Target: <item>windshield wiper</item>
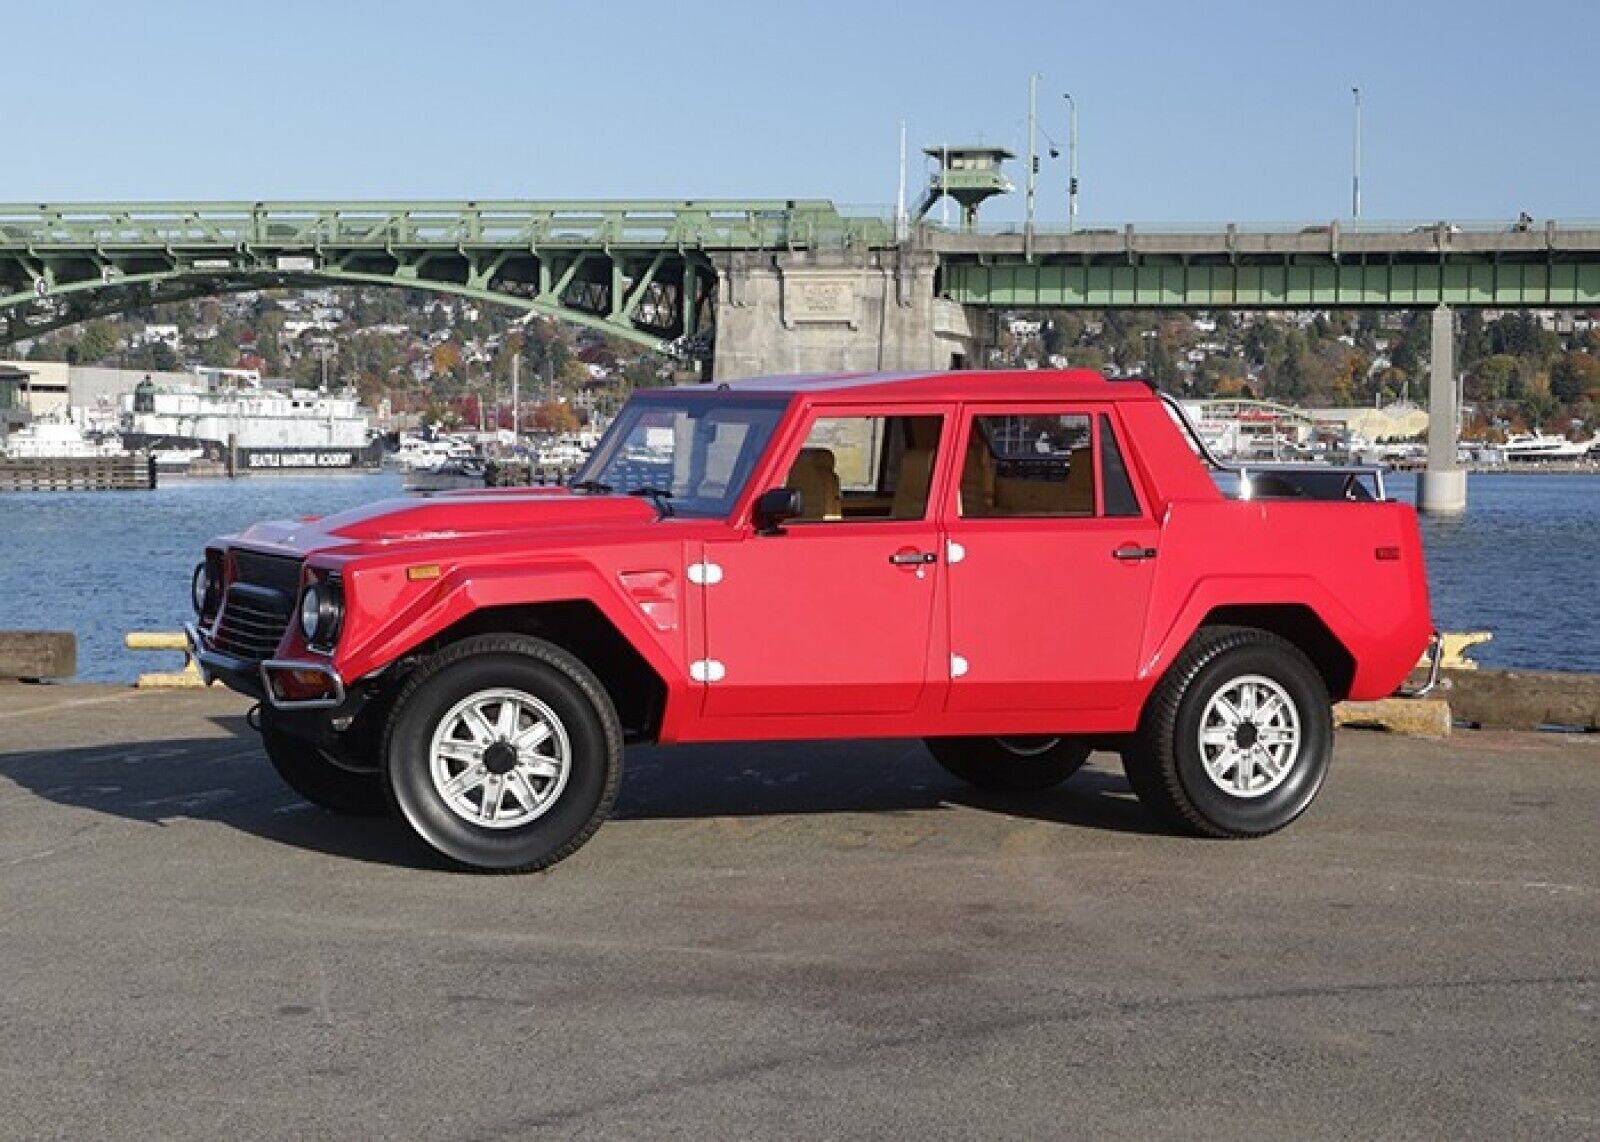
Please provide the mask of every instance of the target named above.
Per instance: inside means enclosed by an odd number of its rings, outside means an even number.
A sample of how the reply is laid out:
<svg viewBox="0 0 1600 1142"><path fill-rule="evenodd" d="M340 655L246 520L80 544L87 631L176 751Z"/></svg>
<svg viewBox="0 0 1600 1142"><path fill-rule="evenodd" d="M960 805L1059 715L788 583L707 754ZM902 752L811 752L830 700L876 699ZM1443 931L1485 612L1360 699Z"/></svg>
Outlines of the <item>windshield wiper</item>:
<svg viewBox="0 0 1600 1142"><path fill-rule="evenodd" d="M662 517L667 517L673 514L672 507L670 501L673 495L670 491L652 486L644 486L629 490L628 494L634 496L647 496L651 498Z"/></svg>
<svg viewBox="0 0 1600 1142"><path fill-rule="evenodd" d="M614 491L611 485L598 480L586 479L573 482L569 486L572 490L604 494Z"/></svg>

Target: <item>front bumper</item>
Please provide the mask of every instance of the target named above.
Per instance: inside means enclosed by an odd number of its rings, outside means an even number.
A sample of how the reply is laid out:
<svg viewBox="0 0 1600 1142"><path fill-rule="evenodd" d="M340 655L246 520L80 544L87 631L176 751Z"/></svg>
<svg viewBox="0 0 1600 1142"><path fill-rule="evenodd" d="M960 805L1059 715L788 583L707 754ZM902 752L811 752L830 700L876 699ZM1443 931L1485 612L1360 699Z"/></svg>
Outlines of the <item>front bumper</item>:
<svg viewBox="0 0 1600 1142"><path fill-rule="evenodd" d="M332 666L322 662L273 659L261 662L229 655L210 646L194 623L187 623L184 628L189 647L205 682L220 681L230 688L267 703L277 710L329 710L343 707L347 700L344 680Z"/></svg>

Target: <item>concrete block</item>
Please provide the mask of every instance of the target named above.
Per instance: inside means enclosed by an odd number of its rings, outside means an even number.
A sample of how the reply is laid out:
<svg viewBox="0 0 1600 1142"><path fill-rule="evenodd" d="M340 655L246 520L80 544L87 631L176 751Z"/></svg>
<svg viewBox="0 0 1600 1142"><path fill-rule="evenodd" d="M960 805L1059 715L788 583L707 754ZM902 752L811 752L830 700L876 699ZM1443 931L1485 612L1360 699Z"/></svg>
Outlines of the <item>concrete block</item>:
<svg viewBox="0 0 1600 1142"><path fill-rule="evenodd" d="M37 679L68 678L76 674L76 641L74 633L51 631L0 631L0 679Z"/></svg>
<svg viewBox="0 0 1600 1142"><path fill-rule="evenodd" d="M1403 698L1387 698L1374 701L1337 703L1334 708L1335 726L1380 729L1409 736L1434 737L1450 736L1452 724L1452 711L1449 702L1438 698L1407 699Z"/></svg>
<svg viewBox="0 0 1600 1142"><path fill-rule="evenodd" d="M1473 671L1445 671L1451 704L1458 719L1488 729L1535 729L1541 726L1568 726L1600 731L1600 675L1562 672L1477 669Z"/></svg>

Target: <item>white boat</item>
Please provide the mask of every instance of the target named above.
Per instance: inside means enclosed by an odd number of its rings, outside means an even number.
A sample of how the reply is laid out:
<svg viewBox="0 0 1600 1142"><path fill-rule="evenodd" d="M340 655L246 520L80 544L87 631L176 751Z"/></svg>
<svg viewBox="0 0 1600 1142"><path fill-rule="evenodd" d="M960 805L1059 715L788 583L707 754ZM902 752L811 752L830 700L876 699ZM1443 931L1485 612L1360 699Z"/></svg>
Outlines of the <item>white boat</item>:
<svg viewBox="0 0 1600 1142"><path fill-rule="evenodd" d="M534 459L536 466L543 468L565 469L579 467L588 457L590 451L577 444L566 440L559 440L537 449Z"/></svg>
<svg viewBox="0 0 1600 1142"><path fill-rule="evenodd" d="M11 459L81 459L124 455L125 451L120 442L113 440L97 443L87 440L77 425L71 421L47 419L35 421L4 436L4 455Z"/></svg>
<svg viewBox="0 0 1600 1142"><path fill-rule="evenodd" d="M429 440L419 436L405 435L400 438L397 450L386 454L383 460L383 466L404 471L433 470L452 461L472 460L476 455L471 446L461 441L441 437Z"/></svg>
<svg viewBox="0 0 1600 1142"><path fill-rule="evenodd" d="M193 463L205 457L205 450L200 447L167 446L155 449L151 454L160 472L187 472Z"/></svg>
<svg viewBox="0 0 1600 1142"><path fill-rule="evenodd" d="M1529 434L1511 434L1502 447L1507 462L1523 462L1549 460L1577 460L1586 458L1593 447L1600 442L1595 439L1575 442L1561 436L1549 435L1541 431Z"/></svg>
<svg viewBox="0 0 1600 1142"><path fill-rule="evenodd" d="M411 469L407 471L403 489L412 492L430 492L485 487L487 470L484 462L478 458L450 459L433 467Z"/></svg>
<svg viewBox="0 0 1600 1142"><path fill-rule="evenodd" d="M266 471L301 468L326 469L371 467L377 463L379 447L372 443L368 417L351 390L332 393L296 388L267 388L253 372L240 370L198 370L193 384L157 386L147 379L122 401L122 435L125 445L157 453L172 452L174 465L179 455L195 451L214 460L225 460L230 442L237 450L240 471Z"/></svg>

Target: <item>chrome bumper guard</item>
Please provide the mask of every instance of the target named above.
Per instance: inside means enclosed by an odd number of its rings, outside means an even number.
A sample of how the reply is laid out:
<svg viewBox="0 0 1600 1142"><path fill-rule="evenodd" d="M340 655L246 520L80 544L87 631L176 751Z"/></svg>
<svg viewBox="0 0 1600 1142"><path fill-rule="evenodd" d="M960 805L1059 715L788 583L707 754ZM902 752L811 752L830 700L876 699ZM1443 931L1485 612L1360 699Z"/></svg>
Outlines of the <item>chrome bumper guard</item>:
<svg viewBox="0 0 1600 1142"><path fill-rule="evenodd" d="M183 624L183 630L190 652L203 681L208 685L215 681L223 679L223 672L226 666L223 657L208 648L194 623L187 622Z"/></svg>
<svg viewBox="0 0 1600 1142"><path fill-rule="evenodd" d="M260 672L266 700L276 709L299 710L332 708L344 705L346 694L341 676L330 666L320 663L295 660L267 660L260 665ZM272 684L272 671L318 674L325 678L331 687L331 694L320 698L290 699L280 698Z"/></svg>
<svg viewBox="0 0 1600 1142"><path fill-rule="evenodd" d="M329 665L317 662L273 659L257 664L217 652L209 647L193 622L184 624L185 636L202 678L207 684L219 680L235 689L261 699L277 709L298 710L332 708L345 704L346 694L342 677ZM327 679L329 690L328 696L295 700L281 698L273 686L271 674L275 672L291 671L315 673Z"/></svg>
<svg viewBox="0 0 1600 1142"><path fill-rule="evenodd" d="M1439 686L1443 657L1443 633L1435 630L1429 643L1428 654L1430 661L1426 681L1420 687L1413 689L1401 688L1396 695L1403 698L1421 698L1426 696Z"/></svg>

